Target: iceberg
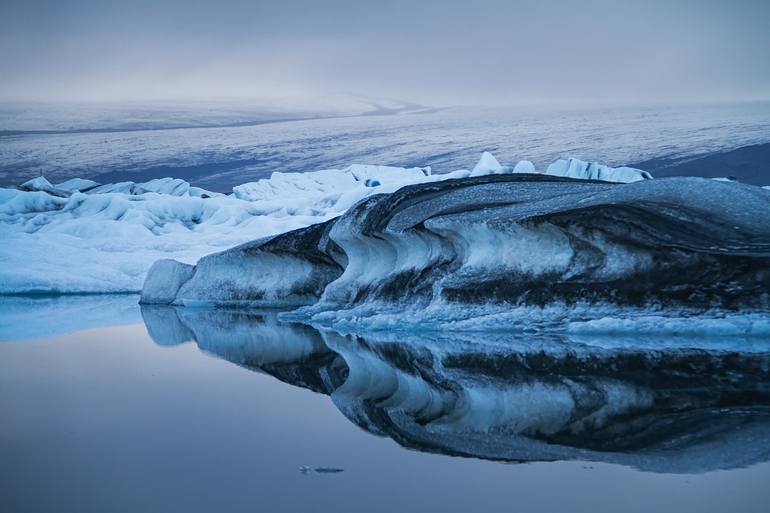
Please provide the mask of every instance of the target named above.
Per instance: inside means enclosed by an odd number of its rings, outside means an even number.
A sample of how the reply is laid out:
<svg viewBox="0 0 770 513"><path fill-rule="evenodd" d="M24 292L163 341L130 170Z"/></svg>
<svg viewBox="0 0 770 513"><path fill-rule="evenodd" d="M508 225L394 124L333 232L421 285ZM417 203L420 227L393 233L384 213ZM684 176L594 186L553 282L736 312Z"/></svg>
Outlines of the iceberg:
<svg viewBox="0 0 770 513"><path fill-rule="evenodd" d="M24 183L19 187L23 190L36 191L45 190L49 190L54 188L52 184L43 176L39 176Z"/></svg>
<svg viewBox="0 0 770 513"><path fill-rule="evenodd" d="M500 174L506 171L506 170L492 154L488 152L484 152L480 159L471 172L470 176L481 176L489 174Z"/></svg>
<svg viewBox="0 0 770 513"><path fill-rule="evenodd" d="M600 180L605 181L626 183L652 179L652 177L648 172L633 168L627 167L622 167L614 168L594 162L588 163L575 158L571 158L566 160L560 159L548 166L546 173L550 175L574 178Z"/></svg>
<svg viewBox="0 0 770 513"><path fill-rule="evenodd" d="M74 178L58 184L57 183L56 188L70 193L79 192L85 192L101 185L97 182L91 180L79 178Z"/></svg>
<svg viewBox="0 0 770 513"><path fill-rule="evenodd" d="M43 175L23 183L19 188L20 190L33 192L38 191L45 192L51 195L63 197L68 195L68 191L59 188L52 185Z"/></svg>
<svg viewBox="0 0 770 513"><path fill-rule="evenodd" d="M594 162L587 162L574 158L557 160L549 166L543 174L562 177L590 180L597 180L609 182L626 183L652 179L652 175L645 171L629 167L619 167L615 168ZM502 166L490 152L485 152L471 172L469 176L483 176L493 174L504 174L508 173L523 174L534 174L538 173L533 163L527 160L519 161L514 167Z"/></svg>
<svg viewBox="0 0 770 513"><path fill-rule="evenodd" d="M302 306L295 315L338 327L352 322L385 329L436 322L456 329L484 317L507 328L522 321L512 317L518 309L539 309L546 323L549 317L562 319L564 310L584 309L578 321L610 316L619 308L636 314L665 307L683 318L716 310L758 312L759 323L735 329L738 334L754 328L761 337L766 331L762 320L770 309L770 197L760 187L695 178L675 178L617 183L532 174L501 174L409 185L390 194L369 196L339 216L316 225L255 242L201 259L191 279L177 290L172 305L247 304L258 306ZM156 275L149 274L146 285L151 287Z"/></svg>

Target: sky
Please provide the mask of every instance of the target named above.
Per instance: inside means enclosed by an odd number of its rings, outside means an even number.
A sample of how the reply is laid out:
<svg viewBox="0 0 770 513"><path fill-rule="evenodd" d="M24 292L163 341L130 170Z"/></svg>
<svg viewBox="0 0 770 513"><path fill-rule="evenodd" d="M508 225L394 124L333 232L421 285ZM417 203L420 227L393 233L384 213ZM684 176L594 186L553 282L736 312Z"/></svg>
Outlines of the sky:
<svg viewBox="0 0 770 513"><path fill-rule="evenodd" d="M0 0L0 101L134 101L255 97L313 98L329 94L350 94L394 98L430 105L500 105L594 103L668 103L770 99L770 0L709 0L461 1L219 0L214 1Z"/></svg>

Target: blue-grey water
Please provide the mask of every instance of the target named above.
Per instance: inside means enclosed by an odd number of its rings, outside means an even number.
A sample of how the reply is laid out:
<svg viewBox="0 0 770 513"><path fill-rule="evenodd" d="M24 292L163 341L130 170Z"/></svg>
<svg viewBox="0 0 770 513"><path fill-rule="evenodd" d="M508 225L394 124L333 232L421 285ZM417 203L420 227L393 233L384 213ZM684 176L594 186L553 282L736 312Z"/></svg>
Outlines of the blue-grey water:
<svg viewBox="0 0 770 513"><path fill-rule="evenodd" d="M2 298L0 308L0 512L73 511L82 512L361 511L623 511L764 512L770 502L770 406L768 385L770 346L756 341L741 352L734 341L713 340L634 349L613 347L612 341L573 341L544 336L505 339L503 335L421 336L398 341L377 335L347 336L281 321L275 312L218 311L153 308L140 310L135 296L91 297L45 299ZM343 469L336 473L315 472L316 467Z"/></svg>

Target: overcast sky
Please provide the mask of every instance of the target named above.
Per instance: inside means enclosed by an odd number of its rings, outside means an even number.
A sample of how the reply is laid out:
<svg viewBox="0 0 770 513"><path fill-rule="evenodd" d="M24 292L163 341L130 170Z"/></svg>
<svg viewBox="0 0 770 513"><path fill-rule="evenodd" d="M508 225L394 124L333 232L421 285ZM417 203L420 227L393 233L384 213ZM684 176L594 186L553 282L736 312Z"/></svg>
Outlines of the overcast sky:
<svg viewBox="0 0 770 513"><path fill-rule="evenodd" d="M239 96L311 96L342 92L396 98L434 105L460 104L597 103L671 102L770 99L770 0L514 1L460 1L218 0L212 1L0 0L0 100L123 100L186 99Z"/></svg>

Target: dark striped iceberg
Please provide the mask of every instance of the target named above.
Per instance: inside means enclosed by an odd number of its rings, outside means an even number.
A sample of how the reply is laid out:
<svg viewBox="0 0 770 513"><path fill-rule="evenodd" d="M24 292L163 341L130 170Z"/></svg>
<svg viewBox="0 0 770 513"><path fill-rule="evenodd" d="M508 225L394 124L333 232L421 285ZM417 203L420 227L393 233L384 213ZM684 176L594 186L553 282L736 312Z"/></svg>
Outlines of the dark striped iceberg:
<svg viewBox="0 0 770 513"><path fill-rule="evenodd" d="M622 317L646 318L649 326L658 325L655 315L700 316L733 319L734 315L746 316L750 324L733 324L737 331L770 334L766 313L770 310L770 192L755 186L697 178L673 178L621 184L532 174L501 174L407 186L395 192L367 197L337 219L250 243L202 258L194 268L163 261L148 272L142 302L182 305L234 305L268 307L300 307L294 315L340 326L351 323L386 328L423 324L458 329L471 327L481 318L501 329L539 319L590 321L606 318L610 310ZM613 330L617 325L610 324L593 327Z"/></svg>

